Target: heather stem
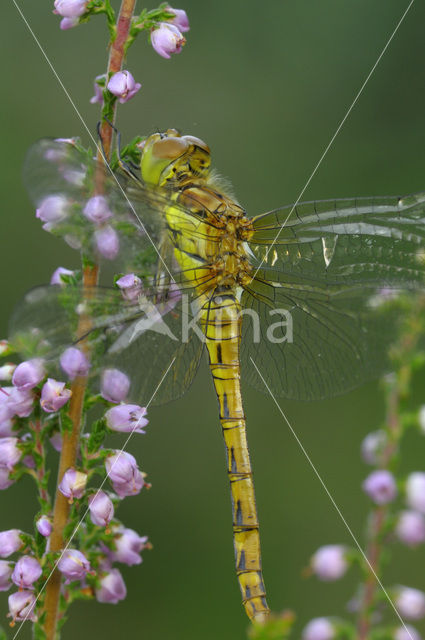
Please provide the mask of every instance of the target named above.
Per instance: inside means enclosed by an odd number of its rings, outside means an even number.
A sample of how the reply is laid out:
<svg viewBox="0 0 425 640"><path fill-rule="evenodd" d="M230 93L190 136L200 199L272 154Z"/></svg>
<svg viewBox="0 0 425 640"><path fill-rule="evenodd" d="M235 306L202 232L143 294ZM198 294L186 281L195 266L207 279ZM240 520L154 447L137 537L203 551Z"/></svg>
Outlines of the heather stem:
<svg viewBox="0 0 425 640"><path fill-rule="evenodd" d="M72 430L63 434L63 440L60 458L57 485L58 486L66 470L76 464L79 442L84 398L87 382L87 378L79 377L72 383L72 395L70 403L69 414L72 424ZM125 44L128 38L132 18L136 0L122 0L117 23L116 37L111 44L107 73L115 73L121 69L125 53ZM46 615L44 627L46 640L55 640L57 632L58 613L61 581L61 574L56 568L46 586L46 593L44 610ZM63 549L66 543L64 539L64 530L68 521L70 506L67 499L57 487L56 491L53 518L53 528L50 538L50 552L58 552ZM83 275L83 285L89 295L89 289L97 284L99 271L98 265L89 265L84 268ZM113 130L109 124L103 121L100 132L105 156L109 160ZM89 327L90 319L82 316L77 333L83 336ZM96 191L100 194L103 190L103 170L99 170L96 182ZM103 158L99 149L98 156L98 167L103 166Z"/></svg>
<svg viewBox="0 0 425 640"><path fill-rule="evenodd" d="M377 591L380 587L376 577L380 577L382 556L385 542L385 526L390 505L377 505L371 515L367 536L367 548L366 553L369 563L367 576L364 583L362 599L358 619L358 640L368 640L371 626L371 617ZM399 381L398 379L391 384L387 399L387 425L388 441L382 453L381 465L382 469L390 468L398 452L402 431L399 418L399 410L400 398Z"/></svg>

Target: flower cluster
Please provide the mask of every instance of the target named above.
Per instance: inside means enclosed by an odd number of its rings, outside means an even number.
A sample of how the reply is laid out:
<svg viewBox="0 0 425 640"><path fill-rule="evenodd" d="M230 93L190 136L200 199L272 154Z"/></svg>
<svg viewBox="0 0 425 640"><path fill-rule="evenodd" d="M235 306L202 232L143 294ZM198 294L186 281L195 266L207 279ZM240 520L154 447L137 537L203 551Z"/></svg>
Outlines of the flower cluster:
<svg viewBox="0 0 425 640"><path fill-rule="evenodd" d="M425 543L425 471L416 471L409 473L403 482L398 482L393 472L388 469L397 452L396 438L389 427L368 434L364 439L361 446L361 455L365 463L377 467L367 475L362 485L363 490L374 506L369 523L369 537L377 554L381 545L397 541L412 548ZM425 592L409 586L394 585L385 587L391 601L401 618L407 622L401 625L382 628L383 637L395 640L421 640L421 636L417 629L407 623L425 619ZM357 550L344 545L333 544L321 547L313 555L310 562L310 570L320 581L337 581L345 575L350 566L358 564L366 576L371 568ZM351 623L334 618L320 618L312 619L305 627L302 634L302 640L336 640L340 638L350 637L355 630ZM383 600L377 587L376 592L360 589L359 594L350 602L349 609L355 612L361 625L365 621L367 626L359 626L364 634L365 629L380 623L380 614L376 614L376 620L372 623L368 616L370 609L379 601L381 609ZM421 431L425 431L425 408L422 406L414 422ZM373 565L373 570L378 572L378 565ZM396 436L401 438L401 429ZM400 506L400 499L404 504Z"/></svg>
<svg viewBox="0 0 425 640"><path fill-rule="evenodd" d="M75 378L88 376L90 364L84 350L69 346L58 358L65 381L48 377L48 363L38 358L22 362L16 366L10 363L1 367L2 375L10 385L0 387L0 489L6 489L25 472L36 481L42 508L35 521L35 532L31 534L14 529L0 532L0 591L8 591L14 584L19 590L9 595L9 614L12 622L28 620L35 622L43 600L43 584L55 563L63 575L70 600L80 593L90 593L101 603L116 603L126 597L126 588L121 573L113 563L140 564L142 550L150 547L147 538L124 526L116 519L115 510L124 497L137 495L145 485L144 477L134 457L126 451L105 448L102 443L108 431L143 433L148 422L145 407L125 402L130 390L130 379L124 372L113 368L105 369L101 377L99 394L91 397L91 407L97 402L103 406L104 416L81 442L78 467L66 469L57 489L67 498L71 508L70 521L80 525L81 532L63 552L54 553L49 550L48 542L53 529L51 500L47 491L45 462L46 448L60 432L61 423L66 423L67 406L71 396L69 385ZM71 277L73 272L59 267L52 276L53 283L65 285L60 277ZM104 479L101 489L90 486L92 478L100 472ZM1 341L2 353L7 356L10 350L6 341ZM80 523L85 504L89 517ZM102 487L108 478L111 490Z"/></svg>

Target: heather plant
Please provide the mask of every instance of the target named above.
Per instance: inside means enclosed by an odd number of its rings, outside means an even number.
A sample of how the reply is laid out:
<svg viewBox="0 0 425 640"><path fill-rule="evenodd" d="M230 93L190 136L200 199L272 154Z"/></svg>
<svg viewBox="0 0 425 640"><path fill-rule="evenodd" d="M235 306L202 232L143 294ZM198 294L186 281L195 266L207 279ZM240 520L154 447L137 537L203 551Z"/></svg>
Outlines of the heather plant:
<svg viewBox="0 0 425 640"><path fill-rule="evenodd" d="M90 326L90 318L84 313L78 318L71 308L70 325L75 344L65 342L57 354L56 369L52 373L52 360L39 355L16 363L6 362L0 369L0 488L5 490L26 474L33 479L37 488L39 505L34 514L34 531L26 532L15 529L0 532L0 590L12 590L9 601L10 626L32 622L34 637L52 640L58 636L70 604L80 598L96 598L99 602L116 604L126 596L126 587L118 564L134 565L142 563L141 551L151 548L147 537L128 528L117 519L116 512L122 499L136 495L149 486L133 455L124 450L133 433L143 434L148 421L145 407L126 402L131 383L127 374L115 367L106 367L97 381L97 388L89 388L88 377L97 355L83 336ZM134 97L141 87L128 70L122 68L127 51L140 33L147 33L155 51L165 59L179 52L186 41L182 33L190 29L186 13L163 4L157 9L134 14L135 0L123 0L118 16L108 0L54 0L54 10L60 17L61 30L73 28L99 15L105 16L110 38L110 53L106 72L95 78L95 94L90 102L101 105L96 175L85 175L82 166L71 167L66 161L68 152L80 147L77 139L57 140L45 154L46 159L63 170L63 178L71 192L83 188L85 196L77 213L88 223L85 229L70 223L71 216L76 217L77 200L55 191L39 200L36 215L45 230L64 238L67 243L81 252L82 268L79 273L59 266L50 279L54 289L63 289L63 308L69 307L66 290L95 285L99 279L99 259L114 260L121 249L119 232L105 196L106 168L111 158L111 146L117 103L123 104ZM17 351L40 353L40 337L34 334L11 342L1 341L0 356L5 359L15 356ZM60 455L58 479L54 495L50 491L47 453L52 446ZM117 289L125 300L137 293L137 277L127 274L117 278ZM120 450L110 449L104 443L107 434L114 431L128 434ZM87 151L87 158L92 159L93 151ZM84 236L91 239L83 245Z"/></svg>

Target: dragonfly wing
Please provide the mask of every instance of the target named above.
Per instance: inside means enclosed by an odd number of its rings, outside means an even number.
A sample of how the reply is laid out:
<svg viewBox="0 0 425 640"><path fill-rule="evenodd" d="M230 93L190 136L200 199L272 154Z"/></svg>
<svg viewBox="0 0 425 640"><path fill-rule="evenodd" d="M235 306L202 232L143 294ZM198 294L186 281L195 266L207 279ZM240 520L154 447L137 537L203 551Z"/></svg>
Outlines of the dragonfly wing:
<svg viewBox="0 0 425 640"><path fill-rule="evenodd" d="M130 376L131 384L129 400L145 404L160 404L177 398L185 392L193 380L202 354L203 344L195 332L186 329L193 317L188 297L177 296L158 302L158 295L142 295L137 302L124 302L120 292L112 289L97 287L83 290L76 287L45 286L36 288L29 292L17 307L11 319L10 337L12 342L24 358L43 357L47 363L49 374L64 379L59 363L60 354L69 346L80 346L81 340L76 339L79 318L86 317L90 325L84 337L91 345L91 373L94 391L99 392L99 380L105 368L116 367Z"/></svg>
<svg viewBox="0 0 425 640"><path fill-rule="evenodd" d="M255 279L246 287L241 303L259 317L261 329L256 334L252 316L244 319L242 354L245 365L245 379L264 391L265 387L252 364L251 357L265 377L273 392L290 398L308 400L330 397L347 391L391 368L389 349L397 337L403 318L403 292L414 289L423 290L425 283L425 193L403 198L380 198L315 202L286 207L253 219L254 234L250 243Z"/></svg>
<svg viewBox="0 0 425 640"><path fill-rule="evenodd" d="M264 214L253 219L254 234L250 243L254 267L263 266L285 272L289 270L297 273L319 275L324 279L358 282L372 281L404 283L422 281L425 270L425 192L401 198L397 197L347 199L327 201L308 202L289 206Z"/></svg>

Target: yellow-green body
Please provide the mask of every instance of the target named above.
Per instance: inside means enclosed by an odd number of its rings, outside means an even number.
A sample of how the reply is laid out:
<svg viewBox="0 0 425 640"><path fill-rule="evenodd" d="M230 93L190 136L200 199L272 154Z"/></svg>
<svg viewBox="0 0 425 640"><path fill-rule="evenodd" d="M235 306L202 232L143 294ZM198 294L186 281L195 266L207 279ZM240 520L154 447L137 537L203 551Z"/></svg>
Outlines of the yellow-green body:
<svg viewBox="0 0 425 640"><path fill-rule="evenodd" d="M215 187L209 171L209 149L201 140L188 136L180 137L173 129L165 134L155 134L146 141L142 158L142 176L145 181L162 186L169 185L175 205L167 207L165 212L167 232L172 240L175 258L196 293L199 323L203 331L209 356L209 363L219 404L220 419L226 448L227 466L231 489L233 520L233 530L237 575L246 612L251 620L264 620L269 613L262 574L259 529L252 473L246 435L246 423L242 402L240 380L240 348L242 319L239 298L241 287L252 278L244 244L252 232L251 225L242 208L231 198ZM194 213L193 218L182 215L179 203Z"/></svg>

